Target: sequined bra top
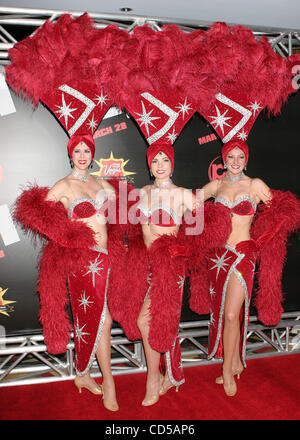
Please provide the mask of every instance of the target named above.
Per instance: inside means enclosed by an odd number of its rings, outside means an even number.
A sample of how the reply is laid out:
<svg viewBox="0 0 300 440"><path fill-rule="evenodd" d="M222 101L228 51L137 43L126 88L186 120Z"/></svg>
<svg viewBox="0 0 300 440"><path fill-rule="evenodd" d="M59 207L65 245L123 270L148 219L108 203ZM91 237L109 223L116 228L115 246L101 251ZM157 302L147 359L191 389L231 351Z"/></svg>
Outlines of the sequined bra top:
<svg viewBox="0 0 300 440"><path fill-rule="evenodd" d="M67 211L68 213L68 217L74 219L80 219L92 217L93 215L98 214L104 215L104 212L106 208L105 203L108 198L107 195L104 195L96 201L90 198L77 198L73 200L69 207Z"/></svg>
<svg viewBox="0 0 300 440"><path fill-rule="evenodd" d="M253 199L252 199L247 195L246 195L238 197L234 202L231 202L227 199L221 196L216 197L215 200L215 204L220 203L229 208L232 214L235 214L243 216L246 215L253 215L256 211L257 206Z"/></svg>
<svg viewBox="0 0 300 440"><path fill-rule="evenodd" d="M158 226L165 227L175 227L180 225L181 223L180 219L177 215L173 209L168 206L159 205L155 205L150 211L146 206L141 203L140 202L137 206L138 209L137 214L139 214L140 222L142 224L154 224Z"/></svg>

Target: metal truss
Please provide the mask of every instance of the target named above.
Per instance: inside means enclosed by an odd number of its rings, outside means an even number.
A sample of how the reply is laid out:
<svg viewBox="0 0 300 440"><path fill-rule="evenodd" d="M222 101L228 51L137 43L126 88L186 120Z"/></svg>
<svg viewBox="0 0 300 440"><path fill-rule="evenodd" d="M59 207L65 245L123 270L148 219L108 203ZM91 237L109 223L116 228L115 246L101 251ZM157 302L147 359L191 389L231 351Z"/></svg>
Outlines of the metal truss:
<svg viewBox="0 0 300 440"><path fill-rule="evenodd" d="M74 344L71 336L66 353L62 355L55 356L47 353L42 334L25 336L13 336L0 339L0 387L50 382L73 379L75 375L74 364ZM274 327L266 327L259 323L256 316L251 316L247 337L246 359L269 357L283 355L300 354L300 311L298 312L284 313L280 322ZM207 353L209 326L209 320L181 322L179 334L182 356L182 364L184 368L188 367L219 363L220 359L207 360ZM113 328L111 339L111 360L112 370L114 375L130 374L146 372L146 363L141 341L134 342L127 340L121 328ZM96 360L91 369L92 376L97 377L101 376Z"/></svg>
<svg viewBox="0 0 300 440"><path fill-rule="evenodd" d="M15 43L34 33L36 29L43 25L45 21L49 19L55 21L61 15L68 12L74 16L82 15L85 11L34 9L26 8L6 7L4 6L0 8L0 64L5 65L9 64L8 51ZM110 24L115 24L121 29L127 30L129 32L135 27L147 24L155 30L159 31L163 25L170 24L175 24L186 32L190 32L196 29L206 29L213 23L209 21L196 21L179 19L141 16L127 14L112 14L88 12L98 28L103 28ZM253 26L248 26L253 32L256 38L263 36L267 37L274 50L284 58L296 52L300 51L300 30ZM234 25L230 22L229 25Z"/></svg>

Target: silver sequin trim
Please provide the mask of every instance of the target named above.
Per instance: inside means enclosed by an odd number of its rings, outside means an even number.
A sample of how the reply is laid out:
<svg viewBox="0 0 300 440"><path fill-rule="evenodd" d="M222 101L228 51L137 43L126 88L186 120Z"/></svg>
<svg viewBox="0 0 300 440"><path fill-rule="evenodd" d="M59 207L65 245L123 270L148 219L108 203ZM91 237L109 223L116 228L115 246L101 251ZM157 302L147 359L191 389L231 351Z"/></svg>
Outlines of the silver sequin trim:
<svg viewBox="0 0 300 440"><path fill-rule="evenodd" d="M147 139L149 145L150 145L159 139L166 134L171 127L172 127L179 115L179 113L178 113L173 110L168 106L158 99L154 97L154 96L147 92L145 92L141 94L142 97L147 100L155 106L159 108L162 112L166 114L169 118L165 125L159 130L149 137Z"/></svg>
<svg viewBox="0 0 300 440"><path fill-rule="evenodd" d="M63 85L59 87L59 91L60 90L70 95L84 103L86 106L86 108L79 118L77 120L73 126L68 130L68 134L69 133L71 137L80 127L82 125L93 110L96 105L92 100L87 97L77 90L72 88L66 84Z"/></svg>
<svg viewBox="0 0 300 440"><path fill-rule="evenodd" d="M253 199L250 198L250 196L246 195L238 197L234 202L231 202L227 199L221 196L219 196L216 198L215 199L215 203L219 202L220 203L224 205L230 209L232 209L240 203L244 201L249 201L256 212L257 206Z"/></svg>
<svg viewBox="0 0 300 440"><path fill-rule="evenodd" d="M102 253L108 255L108 250L99 246L95 246L91 248L90 249L99 253Z"/></svg>
<svg viewBox="0 0 300 440"><path fill-rule="evenodd" d="M180 219L177 215L175 211L171 208L167 206L163 206L158 204L152 207L152 209L148 209L146 206L141 203L140 202L137 206L137 209L140 209L144 215L148 218L152 215L155 211L160 210L166 211L176 224L176 225L180 225L181 224L181 220Z"/></svg>
<svg viewBox="0 0 300 440"><path fill-rule="evenodd" d="M68 211L68 217L71 218L72 218L74 208L79 204L84 202L88 202L92 204L97 212L108 198L109 197L105 196L101 199L97 200L97 202L90 198L82 197L84 198L77 198L73 200L69 206Z"/></svg>
<svg viewBox="0 0 300 440"><path fill-rule="evenodd" d="M184 378L180 381L176 381L173 376L172 372L171 361L171 352L169 351L165 353L165 357L166 361L167 371L169 378L171 382L174 386L178 386L182 385L185 381L185 378ZM176 339L175 339L173 344L172 351L174 350Z"/></svg>
<svg viewBox="0 0 300 440"><path fill-rule="evenodd" d="M237 102L233 101L224 95L220 93L218 93L215 98L224 104L232 108L243 115L242 119L239 122L222 140L224 144L225 143L227 142L235 136L237 132L239 132L242 128L248 121L252 115L252 112L239 104Z"/></svg>

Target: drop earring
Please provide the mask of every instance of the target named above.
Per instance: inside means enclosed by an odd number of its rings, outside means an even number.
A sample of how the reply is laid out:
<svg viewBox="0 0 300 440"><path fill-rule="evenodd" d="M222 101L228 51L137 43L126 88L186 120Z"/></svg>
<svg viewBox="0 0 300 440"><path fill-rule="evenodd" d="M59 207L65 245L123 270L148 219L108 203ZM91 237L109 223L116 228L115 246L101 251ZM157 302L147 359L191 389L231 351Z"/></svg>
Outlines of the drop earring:
<svg viewBox="0 0 300 440"><path fill-rule="evenodd" d="M224 169L228 169L227 168L226 162L223 167Z"/></svg>

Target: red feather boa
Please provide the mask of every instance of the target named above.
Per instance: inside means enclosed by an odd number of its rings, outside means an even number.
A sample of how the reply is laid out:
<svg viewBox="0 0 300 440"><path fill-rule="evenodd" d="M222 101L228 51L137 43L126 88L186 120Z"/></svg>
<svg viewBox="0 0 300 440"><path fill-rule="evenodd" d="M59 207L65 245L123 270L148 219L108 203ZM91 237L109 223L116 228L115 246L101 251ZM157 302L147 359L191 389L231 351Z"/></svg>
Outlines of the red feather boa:
<svg viewBox="0 0 300 440"><path fill-rule="evenodd" d="M283 266L285 261L288 235L299 228L300 214L300 201L290 192L272 191L273 197L271 202L267 205L261 204L258 208L257 217L252 227L251 234L252 238L258 242L261 248L258 252L259 265L258 278L258 288L256 294L255 305L257 309L259 319L266 325L276 325L280 320L283 309L282 307L283 297L281 282Z"/></svg>

